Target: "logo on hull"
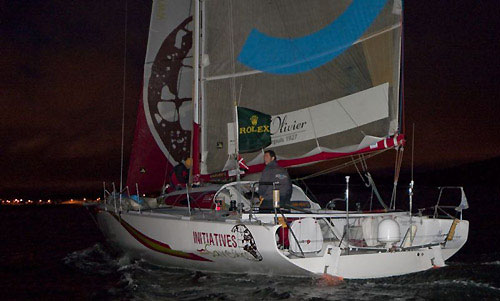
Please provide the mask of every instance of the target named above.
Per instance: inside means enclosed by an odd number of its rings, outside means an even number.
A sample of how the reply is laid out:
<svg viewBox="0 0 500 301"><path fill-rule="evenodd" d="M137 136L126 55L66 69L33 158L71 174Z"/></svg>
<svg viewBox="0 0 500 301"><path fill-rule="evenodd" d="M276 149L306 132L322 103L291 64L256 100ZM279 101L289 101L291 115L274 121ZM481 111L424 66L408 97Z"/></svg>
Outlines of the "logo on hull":
<svg viewBox="0 0 500 301"><path fill-rule="evenodd" d="M236 225L232 228L231 232L236 233L237 239L237 241L240 247L247 252L252 255L253 258L257 261L262 261L263 258L259 252L252 234L248 228L244 225L240 224Z"/></svg>
<svg viewBox="0 0 500 301"><path fill-rule="evenodd" d="M244 258L248 260L257 261L262 261L263 258L258 250L252 234L246 226L242 224L237 224L231 230L231 234L193 231L193 235L194 243L197 244L203 245L203 248L198 249L199 253L210 255L214 257Z"/></svg>

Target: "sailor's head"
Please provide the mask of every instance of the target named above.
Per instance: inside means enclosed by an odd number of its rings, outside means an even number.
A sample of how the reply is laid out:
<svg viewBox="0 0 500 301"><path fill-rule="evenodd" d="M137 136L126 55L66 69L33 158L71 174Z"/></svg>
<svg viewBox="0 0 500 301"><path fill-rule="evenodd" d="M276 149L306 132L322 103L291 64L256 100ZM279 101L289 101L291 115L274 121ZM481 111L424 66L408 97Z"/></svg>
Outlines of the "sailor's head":
<svg viewBox="0 0 500 301"><path fill-rule="evenodd" d="M186 167L186 168L190 169L192 165L192 160L191 158L187 158L186 160L185 158L184 164Z"/></svg>
<svg viewBox="0 0 500 301"><path fill-rule="evenodd" d="M267 165L271 162L275 160L276 160L276 155L274 151L272 150L266 150L264 153L264 161L265 165Z"/></svg>

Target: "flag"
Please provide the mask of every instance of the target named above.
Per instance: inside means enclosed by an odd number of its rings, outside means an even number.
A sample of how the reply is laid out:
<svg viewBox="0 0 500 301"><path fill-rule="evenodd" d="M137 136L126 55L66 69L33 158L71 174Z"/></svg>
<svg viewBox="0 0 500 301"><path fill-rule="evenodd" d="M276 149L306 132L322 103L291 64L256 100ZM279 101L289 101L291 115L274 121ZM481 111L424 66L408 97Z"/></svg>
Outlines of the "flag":
<svg viewBox="0 0 500 301"><path fill-rule="evenodd" d="M271 116L263 113L246 108L238 107L237 110L238 113L239 153L253 152L266 147L271 144L271 135L270 130Z"/></svg>
<svg viewBox="0 0 500 301"><path fill-rule="evenodd" d="M240 170L241 169L249 170L249 168L245 162L243 157L242 157L238 155L238 161Z"/></svg>
<svg viewBox="0 0 500 301"><path fill-rule="evenodd" d="M458 207L455 208L456 211L461 211L465 209L468 209L469 207L468 203L467 198L463 189L463 187L461 187L461 202Z"/></svg>

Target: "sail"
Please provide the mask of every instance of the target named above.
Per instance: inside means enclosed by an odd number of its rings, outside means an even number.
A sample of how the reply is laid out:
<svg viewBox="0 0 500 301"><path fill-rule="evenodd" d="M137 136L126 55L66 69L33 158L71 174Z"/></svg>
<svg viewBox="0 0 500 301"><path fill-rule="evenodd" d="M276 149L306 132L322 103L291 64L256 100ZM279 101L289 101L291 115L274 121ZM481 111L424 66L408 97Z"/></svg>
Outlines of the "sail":
<svg viewBox="0 0 500 301"><path fill-rule="evenodd" d="M401 2L396 0L312 0L308 1L298 0L212 0L202 2L201 56L202 110L202 173L211 173L221 171L234 152L234 141L231 136L234 104L272 115L271 127L272 143L268 148L274 149L284 166L299 166L333 158L399 144L402 138L395 137L399 132L399 89L401 38ZM250 166L250 172L259 171L251 166L262 166L262 151L257 151L243 155Z"/></svg>
<svg viewBox="0 0 500 301"><path fill-rule="evenodd" d="M141 193L158 192L164 183L169 184L169 178L174 166L190 156L191 146L191 135L193 124L192 94L193 78L192 40L193 22L192 11L193 13L192 1L180 0L159 0L153 2L146 58L144 68L144 84L142 98L139 109L133 147L130 160L127 181L130 190L135 191L136 182Z"/></svg>

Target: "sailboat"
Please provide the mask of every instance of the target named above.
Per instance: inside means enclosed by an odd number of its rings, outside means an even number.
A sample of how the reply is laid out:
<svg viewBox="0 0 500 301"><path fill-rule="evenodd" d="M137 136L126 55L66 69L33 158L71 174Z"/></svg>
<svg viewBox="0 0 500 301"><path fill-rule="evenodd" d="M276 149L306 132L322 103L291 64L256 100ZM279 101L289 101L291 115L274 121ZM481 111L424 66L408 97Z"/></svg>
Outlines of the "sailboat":
<svg viewBox="0 0 500 301"><path fill-rule="evenodd" d="M349 177L345 180L345 208L339 210L330 202L323 208L315 202L298 186L294 185L289 208L282 208L277 199L271 211L260 210L255 201L259 185L258 178L264 167L263 154L265 149L272 149L278 154L277 163L294 174L312 176L334 171L339 158L349 159L352 163L366 167L366 159L387 151L396 152L395 180L398 174L404 147L402 47L403 6L400 0L305 1L301 0L274 1L260 0L154 0L144 72L144 87L139 109L126 186L110 191L105 187L105 200L95 208L99 227L111 243L132 256L155 264L207 271L305 276L324 275L348 279L378 278L408 274L443 266L467 241L469 223L461 217L468 205L463 188L441 188L459 190L462 195L459 206L447 207L438 201L431 212L412 213L412 184L410 188L410 211L396 210L396 179L390 205L378 195L381 209L364 211L350 208ZM270 115L270 122L263 127L270 133L270 144L242 152L240 140L245 130L240 127L236 107L243 107ZM171 191L170 177L175 166L192 157L189 182L184 189ZM250 120L249 132L260 125L257 112ZM375 188L370 174L365 172L366 180ZM243 159L245 168L239 169Z"/></svg>

